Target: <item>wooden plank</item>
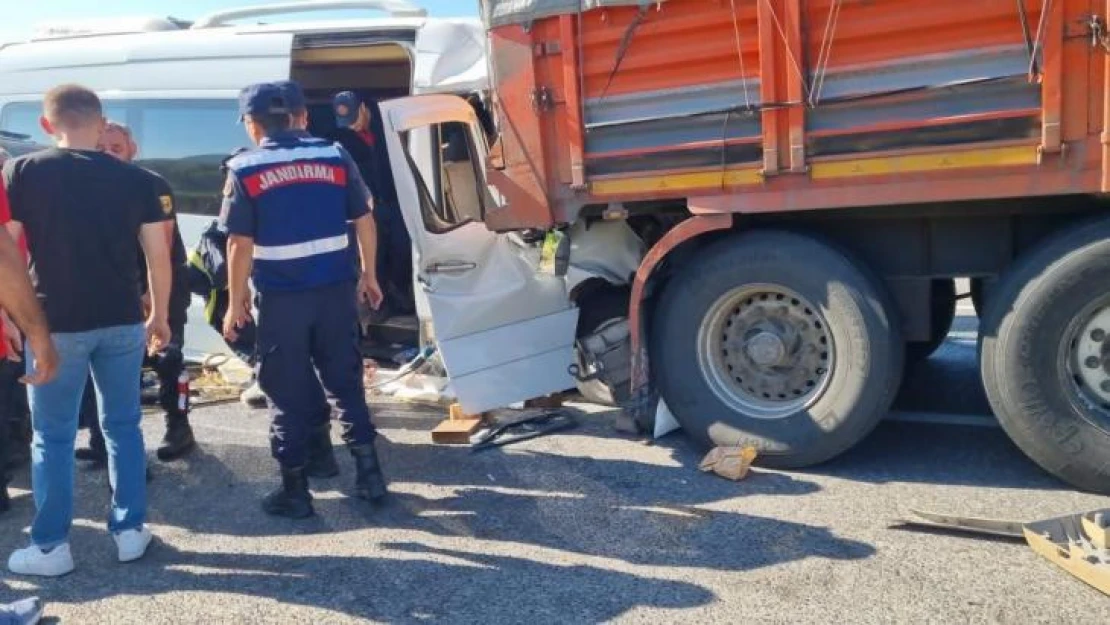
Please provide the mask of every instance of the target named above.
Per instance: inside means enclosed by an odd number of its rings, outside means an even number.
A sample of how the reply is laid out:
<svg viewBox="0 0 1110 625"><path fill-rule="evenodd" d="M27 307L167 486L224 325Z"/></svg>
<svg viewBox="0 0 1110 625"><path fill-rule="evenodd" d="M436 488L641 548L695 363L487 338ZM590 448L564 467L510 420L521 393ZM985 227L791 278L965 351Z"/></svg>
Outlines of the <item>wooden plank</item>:
<svg viewBox="0 0 1110 625"><path fill-rule="evenodd" d="M464 445L470 443L470 437L482 427L484 419L460 419L456 420L448 419L441 422L432 432L432 441L437 444L445 444Z"/></svg>

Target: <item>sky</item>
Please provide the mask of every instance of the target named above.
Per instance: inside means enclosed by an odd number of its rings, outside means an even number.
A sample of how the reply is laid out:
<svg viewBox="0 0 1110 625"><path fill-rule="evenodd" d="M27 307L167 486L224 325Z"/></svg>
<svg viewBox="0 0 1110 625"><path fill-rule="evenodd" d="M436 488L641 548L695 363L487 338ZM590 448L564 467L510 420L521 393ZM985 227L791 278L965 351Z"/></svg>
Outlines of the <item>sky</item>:
<svg viewBox="0 0 1110 625"><path fill-rule="evenodd" d="M27 38L36 26L43 22L72 21L84 18L107 18L119 16L165 17L170 16L186 19L194 19L204 14L217 10L281 2L286 0L51 0L47 2L20 2L17 10L3 9L0 13L0 42ZM429 10L431 14L441 16L477 16L478 0L412 0L417 4ZM347 11L330 15L339 17L359 14ZM15 0L3 0L3 4L15 4ZM331 17L321 13L320 18Z"/></svg>

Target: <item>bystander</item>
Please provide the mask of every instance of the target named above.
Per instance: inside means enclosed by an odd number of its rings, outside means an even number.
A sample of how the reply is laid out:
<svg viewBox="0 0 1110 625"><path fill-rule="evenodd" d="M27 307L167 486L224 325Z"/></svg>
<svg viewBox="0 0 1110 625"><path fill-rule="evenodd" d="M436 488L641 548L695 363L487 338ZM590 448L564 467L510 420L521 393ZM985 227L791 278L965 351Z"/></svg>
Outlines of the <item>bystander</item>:
<svg viewBox="0 0 1110 625"><path fill-rule="evenodd" d="M68 541L73 512L73 451L78 421L78 406L90 367L98 394L101 426L108 441L109 475L113 490L108 525L122 563L143 557L152 537L145 525L146 511L145 453L140 425L141 409L137 380L146 347L159 348L169 341L168 313L171 274L162 207L147 177L138 169L95 149L105 126L102 105L95 93L74 84L52 88L45 97L41 125L58 147L14 159L3 168L13 215L8 231L16 237L26 233L31 274L62 361L52 382L31 388L29 395L33 419L32 484L37 511L31 527L31 545L12 554L7 567L17 575L62 576L75 568ZM152 304L145 331L138 284L140 252L147 258ZM32 342L26 358L31 376L40 369L43 355Z"/></svg>
<svg viewBox="0 0 1110 625"><path fill-rule="evenodd" d="M188 420L189 402L188 380L182 350L190 296L186 252L179 228L172 189L164 178L149 170L143 169L159 198L165 217L164 227L168 246L171 252L172 284L168 316L172 340L160 350L148 355L143 364L151 367L159 378L159 402L165 414L165 435L155 454L160 461L169 462L185 456L195 448L195 439ZM109 121L101 137L97 148L129 164L138 155L138 147L129 128L121 123ZM101 467L107 460L105 441L95 413L95 403L82 400L82 415L88 415L89 447L77 451L78 459L88 460ZM139 286L143 293L144 314L150 309L150 294L145 288L145 259L140 258L139 268L142 279ZM85 411L85 403L92 403L94 411Z"/></svg>

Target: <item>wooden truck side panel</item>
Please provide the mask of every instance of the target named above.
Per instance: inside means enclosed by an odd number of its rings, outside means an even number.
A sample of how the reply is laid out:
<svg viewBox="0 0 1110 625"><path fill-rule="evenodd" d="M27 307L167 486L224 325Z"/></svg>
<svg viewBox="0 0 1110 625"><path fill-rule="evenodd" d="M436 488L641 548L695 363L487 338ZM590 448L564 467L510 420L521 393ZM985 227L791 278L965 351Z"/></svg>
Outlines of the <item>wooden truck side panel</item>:
<svg viewBox="0 0 1110 625"><path fill-rule="evenodd" d="M582 206L642 200L683 200L694 213L761 212L1104 192L1105 51L1091 36L1106 27L1107 0L977 0L669 0L644 6L610 7L492 27L490 38L505 167L491 178L507 195L507 206L490 211L488 224L498 230L571 221Z"/></svg>

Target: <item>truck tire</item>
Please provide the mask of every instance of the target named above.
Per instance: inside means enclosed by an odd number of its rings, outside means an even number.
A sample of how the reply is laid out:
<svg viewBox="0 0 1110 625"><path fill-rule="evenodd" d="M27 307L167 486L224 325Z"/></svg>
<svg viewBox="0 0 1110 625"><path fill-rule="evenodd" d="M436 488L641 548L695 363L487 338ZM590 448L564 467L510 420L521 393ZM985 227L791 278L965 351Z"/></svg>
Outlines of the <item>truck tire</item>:
<svg viewBox="0 0 1110 625"><path fill-rule="evenodd" d="M931 338L926 341L911 341L906 344L906 357L908 362L913 363L926 360L944 343L950 331L956 315L957 305L957 297L955 279L933 279L931 283L930 305L931 321Z"/></svg>
<svg viewBox="0 0 1110 625"><path fill-rule="evenodd" d="M1052 238L1018 260L991 291L980 331L981 373L987 396L1000 424L1018 447L1045 470L1077 488L1110 495L1110 288L1110 221L1102 219L1073 228Z"/></svg>
<svg viewBox="0 0 1110 625"><path fill-rule="evenodd" d="M882 282L857 263L822 240L784 231L754 231L716 242L670 278L653 316L650 359L655 383L673 414L689 435L705 445L752 445L759 451L759 464L792 469L821 463L847 450L868 434L887 412L901 382L905 351L895 307Z"/></svg>

